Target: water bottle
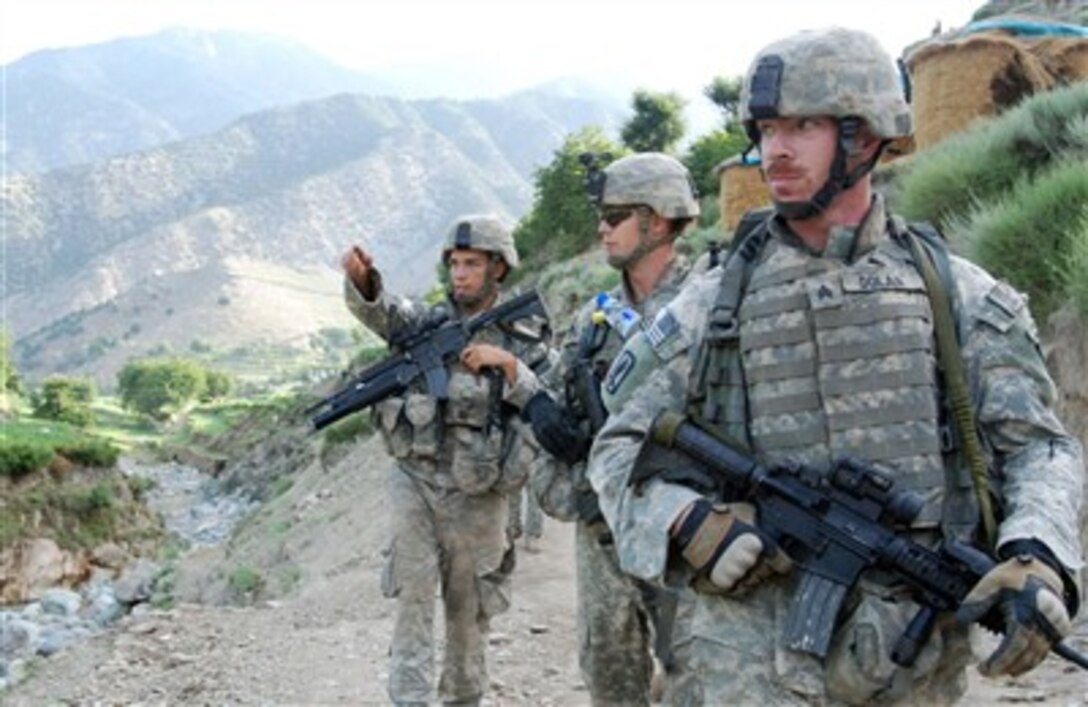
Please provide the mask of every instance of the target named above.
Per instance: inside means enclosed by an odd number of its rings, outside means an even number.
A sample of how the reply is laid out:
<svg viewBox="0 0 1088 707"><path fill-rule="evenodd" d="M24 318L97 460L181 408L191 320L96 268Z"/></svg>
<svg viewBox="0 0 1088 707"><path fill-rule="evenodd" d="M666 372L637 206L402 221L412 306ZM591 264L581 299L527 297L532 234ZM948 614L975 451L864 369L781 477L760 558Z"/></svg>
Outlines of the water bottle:
<svg viewBox="0 0 1088 707"><path fill-rule="evenodd" d="M619 334L622 340L626 340L637 330L641 321L641 315L606 292L600 292L596 298L596 310L593 314L593 321L597 323L605 323Z"/></svg>

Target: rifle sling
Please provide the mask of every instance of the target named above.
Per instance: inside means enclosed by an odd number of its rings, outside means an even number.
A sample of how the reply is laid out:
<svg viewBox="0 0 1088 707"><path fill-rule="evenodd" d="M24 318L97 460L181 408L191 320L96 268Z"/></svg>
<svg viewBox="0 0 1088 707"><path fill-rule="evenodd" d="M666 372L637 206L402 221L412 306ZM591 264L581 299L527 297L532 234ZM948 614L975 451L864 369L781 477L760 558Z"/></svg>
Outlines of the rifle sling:
<svg viewBox="0 0 1088 707"><path fill-rule="evenodd" d="M919 236L908 230L905 237L923 278L932 305L939 366L954 421L959 431L965 457L971 474L980 512L985 545L992 550L996 543L996 522L990 494L987 466L981 447L967 386L967 381L948 294L937 273L929 250L923 245Z"/></svg>

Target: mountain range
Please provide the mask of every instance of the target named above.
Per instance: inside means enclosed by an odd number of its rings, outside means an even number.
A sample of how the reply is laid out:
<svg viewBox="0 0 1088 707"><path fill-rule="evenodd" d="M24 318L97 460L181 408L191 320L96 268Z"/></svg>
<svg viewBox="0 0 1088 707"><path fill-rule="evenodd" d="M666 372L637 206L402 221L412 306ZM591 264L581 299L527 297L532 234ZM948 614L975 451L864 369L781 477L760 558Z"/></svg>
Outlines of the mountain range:
<svg viewBox="0 0 1088 707"><path fill-rule="evenodd" d="M7 151L13 165L2 199L5 232L6 312L19 370L32 380L53 372L91 375L107 386L124 360L156 351L279 345L312 347L317 331L352 325L339 300L338 255L353 241L372 249L391 290L419 295L433 284L439 242L450 221L459 213L495 212L513 222L531 202L533 169L547 162L566 134L590 123L613 128L623 115L616 100L553 85L490 100L407 100L344 90L347 83L380 91L382 80L324 65L303 48L248 36L175 30L146 38L33 54L9 66ZM300 99L335 88L339 92L319 98ZM264 282L262 296L244 283Z"/></svg>

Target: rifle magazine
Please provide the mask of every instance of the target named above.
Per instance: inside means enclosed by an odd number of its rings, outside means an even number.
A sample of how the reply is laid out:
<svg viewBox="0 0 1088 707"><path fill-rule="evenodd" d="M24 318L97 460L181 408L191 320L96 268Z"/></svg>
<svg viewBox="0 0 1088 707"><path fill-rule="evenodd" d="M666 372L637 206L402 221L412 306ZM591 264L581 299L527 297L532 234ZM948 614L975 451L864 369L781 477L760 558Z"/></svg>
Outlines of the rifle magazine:
<svg viewBox="0 0 1088 707"><path fill-rule="evenodd" d="M822 658L827 655L839 611L847 593L848 587L842 584L818 575L806 572L802 578L795 599L789 610L783 629L783 638L785 645L791 649L815 655Z"/></svg>

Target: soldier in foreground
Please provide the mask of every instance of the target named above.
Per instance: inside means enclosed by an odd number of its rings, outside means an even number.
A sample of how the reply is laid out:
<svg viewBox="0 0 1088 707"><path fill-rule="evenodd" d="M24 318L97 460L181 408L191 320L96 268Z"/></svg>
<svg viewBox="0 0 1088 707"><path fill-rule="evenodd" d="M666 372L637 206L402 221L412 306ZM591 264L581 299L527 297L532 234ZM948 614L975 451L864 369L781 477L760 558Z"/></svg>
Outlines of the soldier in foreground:
<svg viewBox="0 0 1088 707"><path fill-rule="evenodd" d="M600 406L600 379L619 350L627 333L614 330L597 312L597 301L588 302L578 313L561 347L560 364L549 376L549 384L566 403L562 408L542 391L524 409L542 446L567 464L542 466L531 482L546 513L562 521L575 521L578 594L579 664L594 705L649 705L653 664L651 646L656 632L658 653L665 653L669 637L667 626L674 605L666 592L620 572L612 537L598 507L596 496L585 477L585 461L589 444L602 422L591 408ZM689 268L675 250L675 241L700 213L690 174L676 159L660 153L643 153L622 158L605 168L596 184L595 201L600 214L598 231L609 265L622 273L622 283L609 293L612 309L623 308L647 320L676 295Z"/></svg>
<svg viewBox="0 0 1088 707"><path fill-rule="evenodd" d="M1065 433L1051 408L1055 394L1024 297L979 268L928 244L886 209L882 197L872 191L870 173L888 140L909 134L911 121L891 59L871 36L856 31L833 29L799 34L769 45L757 55L744 81L741 111L748 133L758 148L776 212L718 268L688 281L679 296L660 311L647 334L633 336L621 354L643 359L638 376L613 369L611 414L592 451L587 472L615 535L622 569L646 581L690 583L699 592L687 642L676 649L680 672L668 695L677 704L951 703L964 693L970 653L967 624L994 610L1006 631L1000 647L979 666L984 675L1016 675L1031 670L1069 630L1081 596L1076 581L1082 562L1077 530L1084 469L1080 446ZM929 547L954 540L985 548L998 558L954 612L941 615L921 642L908 668L890 657L919 607L909 589L878 569L864 570L828 627L833 631L825 652L783 641L790 607L800 601L799 569L762 526L753 504L722 489L711 492L681 474L685 465L657 459L646 435L662 409L686 414L700 426L745 446L769 467L792 460L827 471L844 455L878 465L924 502L903 534ZM956 395L950 370L961 364L965 395ZM932 264L947 270L947 278L933 277ZM647 469L653 478L631 486ZM948 310L948 327L934 323Z"/></svg>
<svg viewBox="0 0 1088 707"><path fill-rule="evenodd" d="M435 588L439 584L444 605L446 642L438 691L442 701L459 704L478 704L488 685L485 655L490 618L509 608L509 578L515 560L506 535L508 496L524 483L536 451L516 412L540 387L533 367L543 370L549 363L545 324L519 331L495 325L480 332L449 371L448 400L440 401L420 386L377 403L375 414L391 455L396 459L396 472L390 482L391 549L383 579L383 593L398 600L391 652L388 693L395 704L425 704L433 698ZM380 274L368 252L355 246L343 255L346 301L351 312L374 332L387 339L426 319L442 315L461 319L487 310L499 301L501 282L518 261L511 233L496 217L469 215L458 220L447 235L443 257L451 285L448 301L427 310L385 292Z"/></svg>

